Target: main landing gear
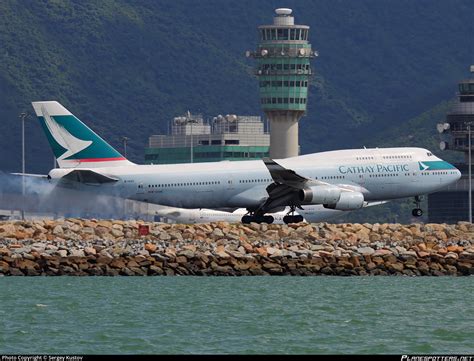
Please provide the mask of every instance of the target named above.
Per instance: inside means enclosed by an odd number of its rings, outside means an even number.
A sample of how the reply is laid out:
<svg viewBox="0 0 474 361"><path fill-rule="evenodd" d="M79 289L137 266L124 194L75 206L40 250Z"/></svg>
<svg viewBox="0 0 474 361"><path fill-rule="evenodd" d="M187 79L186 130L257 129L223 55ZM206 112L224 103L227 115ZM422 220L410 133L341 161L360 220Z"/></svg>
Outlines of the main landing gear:
<svg viewBox="0 0 474 361"><path fill-rule="evenodd" d="M241 220L243 224L248 224L252 222L259 223L265 223L270 224L274 222L274 217L270 215L265 215L259 211L250 211L249 209L249 213L243 216ZM296 206L290 206L290 211L283 218L283 222L286 224L303 222L304 220L303 216L299 215L295 215Z"/></svg>
<svg viewBox="0 0 474 361"><path fill-rule="evenodd" d="M421 196L415 196L415 201L414 201L416 208L412 210L412 215L415 217L421 217L423 214L423 212L420 205L421 201Z"/></svg>
<svg viewBox="0 0 474 361"><path fill-rule="evenodd" d="M265 223L270 224L274 222L274 217L269 215L263 215L247 214L249 215L244 215L241 220L243 224L250 224L251 222L260 223Z"/></svg>
<svg viewBox="0 0 474 361"><path fill-rule="evenodd" d="M303 216L299 215L294 215L294 214L296 207L294 206L290 206L290 212L286 215L283 218L283 222L286 224L294 223L298 223L303 222L304 219Z"/></svg>

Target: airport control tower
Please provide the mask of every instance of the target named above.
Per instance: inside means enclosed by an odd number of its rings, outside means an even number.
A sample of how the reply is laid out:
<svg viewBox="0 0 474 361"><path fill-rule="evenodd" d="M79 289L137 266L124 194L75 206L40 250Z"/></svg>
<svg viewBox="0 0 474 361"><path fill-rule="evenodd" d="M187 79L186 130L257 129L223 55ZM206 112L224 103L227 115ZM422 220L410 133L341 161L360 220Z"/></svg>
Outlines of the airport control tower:
<svg viewBox="0 0 474 361"><path fill-rule="evenodd" d="M428 204L429 222L436 223L454 223L460 221L465 221L469 219L469 164L471 160L471 174L473 169L474 159L474 154L471 149L474 148L474 65L470 66L471 77L460 81L458 85L457 99L447 116L445 122L437 124L437 128L442 138L440 145L441 150L447 149L464 153L464 161L461 163L453 164L462 172L462 177L458 181L439 192L433 193L428 196ZM474 213L474 208L470 211Z"/></svg>
<svg viewBox="0 0 474 361"><path fill-rule="evenodd" d="M270 157L278 159L297 156L299 152L298 133L298 121L306 113L309 79L311 74L310 59L318 54L311 49L311 45L308 41L309 26L303 25L295 25L291 9L281 8L275 10L273 25L262 25L258 27L259 33L259 42L257 50L253 52L247 50L246 57L253 57L257 60L256 69L256 74L259 80L260 100L263 109L270 123Z"/></svg>

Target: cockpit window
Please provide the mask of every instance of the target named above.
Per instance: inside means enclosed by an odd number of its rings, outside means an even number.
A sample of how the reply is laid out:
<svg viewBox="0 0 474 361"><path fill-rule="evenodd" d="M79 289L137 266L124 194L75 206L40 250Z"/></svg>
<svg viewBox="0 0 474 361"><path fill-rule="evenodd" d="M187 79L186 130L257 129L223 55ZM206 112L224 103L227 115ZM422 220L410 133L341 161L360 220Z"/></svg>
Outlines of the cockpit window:
<svg viewBox="0 0 474 361"><path fill-rule="evenodd" d="M431 152L427 152L427 156L433 156L433 154Z"/></svg>

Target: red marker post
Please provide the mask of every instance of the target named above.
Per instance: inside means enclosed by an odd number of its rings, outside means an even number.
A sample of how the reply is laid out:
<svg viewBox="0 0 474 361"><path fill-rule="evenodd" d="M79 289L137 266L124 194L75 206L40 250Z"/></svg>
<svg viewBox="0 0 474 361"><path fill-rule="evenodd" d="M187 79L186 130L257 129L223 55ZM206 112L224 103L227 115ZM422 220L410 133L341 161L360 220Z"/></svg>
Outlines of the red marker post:
<svg viewBox="0 0 474 361"><path fill-rule="evenodd" d="M138 225L138 230L139 236L147 236L149 233L149 225Z"/></svg>

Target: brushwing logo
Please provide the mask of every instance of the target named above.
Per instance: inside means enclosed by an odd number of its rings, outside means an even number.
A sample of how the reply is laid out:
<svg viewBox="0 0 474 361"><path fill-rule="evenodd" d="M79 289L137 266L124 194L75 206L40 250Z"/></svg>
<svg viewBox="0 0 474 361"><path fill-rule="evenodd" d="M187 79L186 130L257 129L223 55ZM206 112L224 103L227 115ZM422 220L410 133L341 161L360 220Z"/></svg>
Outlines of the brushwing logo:
<svg viewBox="0 0 474 361"><path fill-rule="evenodd" d="M93 142L88 140L87 141L79 139L75 137L62 125L58 123L54 120L43 106L41 109L45 123L51 135L55 140L58 144L66 150L62 155L57 158L59 161L72 156L89 147Z"/></svg>
<svg viewBox="0 0 474 361"><path fill-rule="evenodd" d="M429 167L429 166L426 165L422 162L417 162L419 163L419 167L420 171L424 171L430 168Z"/></svg>

